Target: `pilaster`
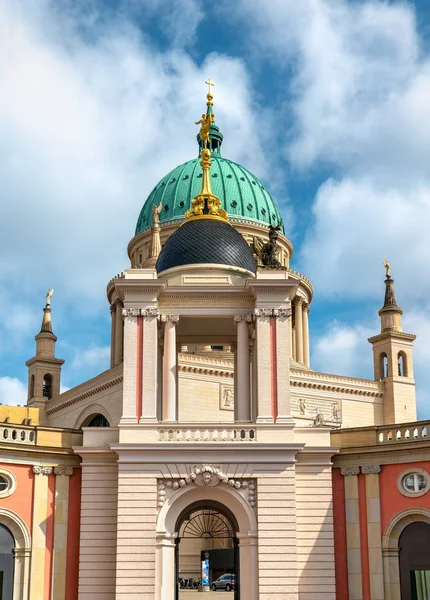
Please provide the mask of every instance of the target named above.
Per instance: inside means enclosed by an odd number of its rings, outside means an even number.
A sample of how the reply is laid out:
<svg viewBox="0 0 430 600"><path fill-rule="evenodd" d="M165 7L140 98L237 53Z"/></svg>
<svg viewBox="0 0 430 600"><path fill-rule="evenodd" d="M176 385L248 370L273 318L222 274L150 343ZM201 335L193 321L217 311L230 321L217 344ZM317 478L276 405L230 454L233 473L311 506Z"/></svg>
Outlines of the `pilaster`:
<svg viewBox="0 0 430 600"><path fill-rule="evenodd" d="M365 477L367 515L368 547L370 579L370 586L371 600L384 600L384 583L383 570L382 547L381 517L379 481L380 466L371 465L361 467L361 470Z"/></svg>
<svg viewBox="0 0 430 600"><path fill-rule="evenodd" d="M32 527L32 549L30 575L30 596L31 600L45 600L45 570L47 539L47 523L49 483L49 477L53 471L52 466L43 466L33 465L34 483L33 510Z"/></svg>
<svg viewBox="0 0 430 600"><path fill-rule="evenodd" d="M347 544L348 572L348 582L349 600L363 600L362 578L361 557L361 547L360 528L359 509L358 476L360 472L360 467L345 467L341 469L341 473L344 477Z"/></svg>
<svg viewBox="0 0 430 600"><path fill-rule="evenodd" d="M66 570L67 548L67 537L69 494L69 481L74 469L70 467L59 466L54 468L54 474L56 478L54 505L54 544L52 562L52 597L56 600L65 600L66 588Z"/></svg>

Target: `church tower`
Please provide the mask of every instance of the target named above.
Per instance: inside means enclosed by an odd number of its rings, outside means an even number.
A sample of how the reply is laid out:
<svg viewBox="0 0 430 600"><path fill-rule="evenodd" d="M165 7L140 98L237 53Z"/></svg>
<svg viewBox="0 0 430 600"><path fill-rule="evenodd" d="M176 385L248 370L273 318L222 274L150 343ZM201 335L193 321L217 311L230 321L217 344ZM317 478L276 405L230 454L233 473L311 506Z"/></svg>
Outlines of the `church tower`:
<svg viewBox="0 0 430 600"><path fill-rule="evenodd" d="M415 382L413 372L413 361L412 346L416 336L412 334L404 333L402 328L401 317L403 312L396 302L394 288L394 281L391 277L389 263L384 261L386 272L384 305L379 311L381 322L381 333L368 339L373 346L374 362L374 376L376 381L383 381L385 385L384 412L384 424L411 422L416 420L416 399Z"/></svg>
<svg viewBox="0 0 430 600"><path fill-rule="evenodd" d="M60 388L61 368L65 361L55 357L55 345L57 338L53 333L52 328L50 303L53 289L46 294L46 302L40 332L35 336L36 344L36 355L25 363L28 368L28 397L27 406L36 407L40 409L40 422L42 425L47 424L46 409L46 403L52 398L60 394Z"/></svg>

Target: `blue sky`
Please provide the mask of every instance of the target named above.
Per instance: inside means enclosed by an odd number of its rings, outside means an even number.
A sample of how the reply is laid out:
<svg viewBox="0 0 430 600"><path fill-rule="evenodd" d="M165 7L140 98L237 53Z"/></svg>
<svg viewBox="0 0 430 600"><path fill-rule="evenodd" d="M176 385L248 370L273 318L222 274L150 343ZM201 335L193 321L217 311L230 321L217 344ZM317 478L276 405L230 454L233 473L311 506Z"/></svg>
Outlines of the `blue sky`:
<svg viewBox="0 0 430 600"><path fill-rule="evenodd" d="M34 336L40 327L44 294L49 287L56 289L52 301L58 356L65 359L63 385L70 388L108 367L110 316L104 288L111 277L128 266L126 248L143 202L158 180L173 167L196 154L194 121L204 107L204 80L210 76L215 82L215 114L224 136L223 154L249 168L264 181L281 207L287 234L296 246L292 264L314 282L315 294L311 309L312 366L321 371L372 378L372 351L366 339L378 331L378 315L384 294L382 258L391 259L398 303L404 310L404 330L416 334L415 367L420 418L430 418L429 344L430 182L430 8L427 1L408 2L301 0L221 0L215 4L196 0L62 0L16 1L0 4L1 41L0 60L0 162L2 218L0 222L0 305L3 317L0 327L0 403L25 403L26 360L34 354Z"/></svg>

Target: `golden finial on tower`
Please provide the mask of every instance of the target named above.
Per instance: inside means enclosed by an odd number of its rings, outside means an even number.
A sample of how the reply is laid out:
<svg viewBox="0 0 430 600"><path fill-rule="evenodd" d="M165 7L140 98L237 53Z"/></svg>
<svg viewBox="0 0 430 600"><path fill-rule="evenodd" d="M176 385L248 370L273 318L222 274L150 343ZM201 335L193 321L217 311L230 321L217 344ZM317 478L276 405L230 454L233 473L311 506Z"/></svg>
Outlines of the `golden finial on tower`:
<svg viewBox="0 0 430 600"><path fill-rule="evenodd" d="M213 104L212 99L213 101L213 95L211 90L212 89L210 88L215 86L214 81L213 83L210 77L205 83L208 87L207 102L207 106L212 106Z"/></svg>
<svg viewBox="0 0 430 600"><path fill-rule="evenodd" d="M210 87L215 85L210 78L205 82L209 89L207 96L208 101L207 104L208 108L206 114L202 114L201 119L194 124L201 125L200 130L200 138L203 144L203 148L200 153L202 172L202 181L200 193L191 201L191 207L185 214L185 219L198 218L211 218L227 220L227 212L221 208L221 201L212 191L210 178L211 156L211 152L209 148L210 136L210 129L215 120L215 116L212 112L213 98Z"/></svg>

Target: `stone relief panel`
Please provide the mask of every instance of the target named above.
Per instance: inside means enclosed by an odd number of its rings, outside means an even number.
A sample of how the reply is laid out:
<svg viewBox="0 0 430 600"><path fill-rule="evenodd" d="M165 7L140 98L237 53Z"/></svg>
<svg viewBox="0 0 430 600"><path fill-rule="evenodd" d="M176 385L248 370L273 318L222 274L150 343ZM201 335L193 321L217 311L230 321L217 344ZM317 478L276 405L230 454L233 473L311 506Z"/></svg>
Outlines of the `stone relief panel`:
<svg viewBox="0 0 430 600"><path fill-rule="evenodd" d="M223 471L221 465L203 464L193 465L189 473L184 478L164 478L158 480L158 505L159 509L163 506L166 500L174 495L178 490L187 486L201 486L214 487L220 485L226 485L236 490L255 511L256 504L256 482L254 479L238 478L229 478Z"/></svg>
<svg viewBox="0 0 430 600"><path fill-rule="evenodd" d="M234 390L233 386L230 386L222 384L220 386L220 410L234 411Z"/></svg>
<svg viewBox="0 0 430 600"><path fill-rule="evenodd" d="M312 419L320 423L324 422L338 424L342 423L341 401L321 398L299 398L292 396L291 399L291 409L293 413Z"/></svg>

